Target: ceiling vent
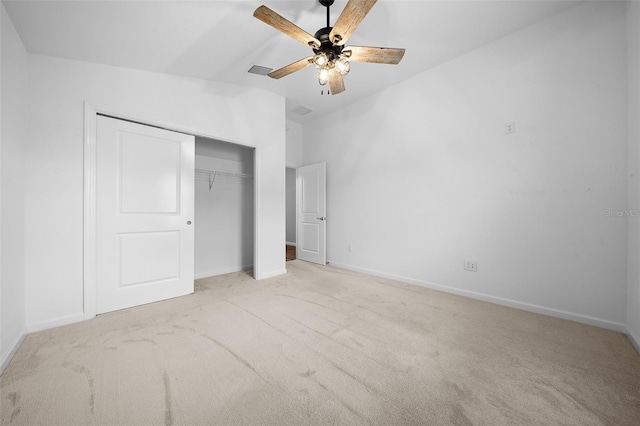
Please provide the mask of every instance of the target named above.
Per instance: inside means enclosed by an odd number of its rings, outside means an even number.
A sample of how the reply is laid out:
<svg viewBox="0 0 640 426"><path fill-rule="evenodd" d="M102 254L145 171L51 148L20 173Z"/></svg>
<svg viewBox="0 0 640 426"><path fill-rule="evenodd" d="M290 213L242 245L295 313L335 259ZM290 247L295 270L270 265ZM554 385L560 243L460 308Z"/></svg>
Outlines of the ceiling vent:
<svg viewBox="0 0 640 426"><path fill-rule="evenodd" d="M297 108L290 110L294 113L298 115L303 116L308 114L312 112L312 110L303 106L298 106Z"/></svg>
<svg viewBox="0 0 640 426"><path fill-rule="evenodd" d="M257 65L253 65L248 71L250 73L261 75L265 76L265 75L269 74L272 70L272 68Z"/></svg>

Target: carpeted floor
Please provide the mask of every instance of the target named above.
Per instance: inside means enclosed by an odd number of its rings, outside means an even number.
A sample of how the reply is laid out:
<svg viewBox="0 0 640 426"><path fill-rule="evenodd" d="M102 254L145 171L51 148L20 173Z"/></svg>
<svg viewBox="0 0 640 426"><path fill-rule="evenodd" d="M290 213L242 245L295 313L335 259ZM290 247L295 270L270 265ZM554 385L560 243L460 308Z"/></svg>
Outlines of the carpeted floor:
<svg viewBox="0 0 640 426"><path fill-rule="evenodd" d="M1 424L102 424L303 425L307 424L448 425L638 425L640 420L640 357L622 334L329 267L294 261L287 263L288 275L257 282L244 272L197 281L196 294L99 316L92 320L29 335L0 379Z"/></svg>

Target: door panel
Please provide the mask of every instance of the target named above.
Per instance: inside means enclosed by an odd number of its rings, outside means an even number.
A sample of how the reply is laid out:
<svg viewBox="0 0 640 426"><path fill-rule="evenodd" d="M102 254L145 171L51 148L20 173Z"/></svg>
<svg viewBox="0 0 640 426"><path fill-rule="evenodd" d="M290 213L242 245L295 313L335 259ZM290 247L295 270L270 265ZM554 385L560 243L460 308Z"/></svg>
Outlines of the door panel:
<svg viewBox="0 0 640 426"><path fill-rule="evenodd" d="M302 250L315 253L314 254L319 253L320 249L320 234L319 236L320 229L320 225L315 223L302 223L302 232L303 236L302 241Z"/></svg>
<svg viewBox="0 0 640 426"><path fill-rule="evenodd" d="M130 122L99 116L97 132L97 313L102 313L192 293L194 286L194 228L192 224L194 213L194 179L195 137Z"/></svg>
<svg viewBox="0 0 640 426"><path fill-rule="evenodd" d="M302 214L314 214L319 213L319 206L320 202L318 198L320 193L319 184L320 184L319 179L320 178L318 170L312 169L303 170L301 182L302 188Z"/></svg>
<svg viewBox="0 0 640 426"><path fill-rule="evenodd" d="M119 254L117 267L120 271L119 286L123 287L131 285L145 284L164 280L177 279L180 275L180 234L176 231L131 233L118 235L119 241Z"/></svg>
<svg viewBox="0 0 640 426"><path fill-rule="evenodd" d="M298 259L326 265L326 167L325 162L301 167L297 169L298 230L297 255Z"/></svg>
<svg viewBox="0 0 640 426"><path fill-rule="evenodd" d="M120 140L120 171L121 213L178 213L180 190L180 140L165 140L132 133L122 133ZM144 169L144 173L139 172Z"/></svg>

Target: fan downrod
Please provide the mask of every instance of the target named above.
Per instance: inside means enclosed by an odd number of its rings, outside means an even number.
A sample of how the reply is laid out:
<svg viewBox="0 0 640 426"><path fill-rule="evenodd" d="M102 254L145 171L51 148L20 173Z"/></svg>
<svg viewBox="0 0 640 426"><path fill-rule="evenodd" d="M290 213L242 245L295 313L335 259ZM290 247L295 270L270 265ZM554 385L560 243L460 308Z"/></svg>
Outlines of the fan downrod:
<svg viewBox="0 0 640 426"><path fill-rule="evenodd" d="M329 27L330 27L330 7L334 2L334 0L318 0L319 2L322 6L326 7L327 11L326 12L326 19L327 23L326 26Z"/></svg>

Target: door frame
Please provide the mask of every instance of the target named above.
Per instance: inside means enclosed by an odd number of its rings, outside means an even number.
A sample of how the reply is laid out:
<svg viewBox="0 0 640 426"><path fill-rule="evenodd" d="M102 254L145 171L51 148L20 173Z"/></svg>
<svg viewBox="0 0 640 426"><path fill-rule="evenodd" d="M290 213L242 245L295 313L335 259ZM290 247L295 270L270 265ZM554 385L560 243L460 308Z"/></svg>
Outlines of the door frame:
<svg viewBox="0 0 640 426"><path fill-rule="evenodd" d="M84 150L83 193L83 319L91 319L97 315L97 217L96 213L97 191L97 118L99 114L136 122L141 124L206 138L214 139L239 145L254 148L254 278L260 276L257 268L259 255L259 230L260 222L258 218L260 210L261 198L258 190L260 176L260 166L257 153L258 148L254 145L237 141L225 139L218 136L200 132L174 124L170 124L124 111L95 104L84 101L84 107L83 146Z"/></svg>
<svg viewBox="0 0 640 426"><path fill-rule="evenodd" d="M285 186L286 184L285 193L285 199L288 192L287 170L293 170L294 174L294 199L295 210L294 215L294 235L295 242L287 241L286 235L287 231L288 223L286 223L285 230L285 245L292 245L297 247L298 235L297 223L298 221L297 217L298 213L298 206L297 199L298 195L297 184L297 167L285 166ZM287 215L287 211L285 207L285 216Z"/></svg>

